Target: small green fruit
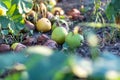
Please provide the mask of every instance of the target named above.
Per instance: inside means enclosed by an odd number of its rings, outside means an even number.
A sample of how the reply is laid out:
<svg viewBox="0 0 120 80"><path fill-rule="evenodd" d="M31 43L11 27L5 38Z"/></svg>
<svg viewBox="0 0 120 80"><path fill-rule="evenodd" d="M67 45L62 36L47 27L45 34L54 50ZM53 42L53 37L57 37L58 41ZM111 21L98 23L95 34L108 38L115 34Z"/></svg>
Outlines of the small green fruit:
<svg viewBox="0 0 120 80"><path fill-rule="evenodd" d="M82 35L78 34L75 34L71 32L67 34L69 35L66 36L65 42L69 45L70 48L74 48L79 47L84 39Z"/></svg>
<svg viewBox="0 0 120 80"><path fill-rule="evenodd" d="M59 44L63 44L65 40L66 35L68 34L67 30L63 27L58 27L57 28L56 27L52 33L52 34L51 38Z"/></svg>

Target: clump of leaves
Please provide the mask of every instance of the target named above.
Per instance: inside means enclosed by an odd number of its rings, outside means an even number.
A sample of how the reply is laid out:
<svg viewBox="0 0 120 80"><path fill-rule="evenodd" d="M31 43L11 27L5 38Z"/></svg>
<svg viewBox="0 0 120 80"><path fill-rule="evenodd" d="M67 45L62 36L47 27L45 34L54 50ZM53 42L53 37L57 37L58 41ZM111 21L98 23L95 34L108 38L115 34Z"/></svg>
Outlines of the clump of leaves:
<svg viewBox="0 0 120 80"><path fill-rule="evenodd" d="M24 28L24 13L26 13L30 11L32 7L32 0L3 0L1 1L0 2L0 8L4 9L6 13L5 15L0 16L1 31L4 32L1 34L6 35L10 34L8 33L15 35L17 35L20 31L21 30Z"/></svg>

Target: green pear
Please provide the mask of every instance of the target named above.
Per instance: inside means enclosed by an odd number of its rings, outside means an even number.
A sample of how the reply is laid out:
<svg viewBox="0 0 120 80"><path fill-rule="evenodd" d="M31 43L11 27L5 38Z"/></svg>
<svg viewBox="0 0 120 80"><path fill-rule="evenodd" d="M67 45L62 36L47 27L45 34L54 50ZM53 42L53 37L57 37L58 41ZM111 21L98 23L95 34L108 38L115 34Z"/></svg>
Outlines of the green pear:
<svg viewBox="0 0 120 80"><path fill-rule="evenodd" d="M57 28L56 27L52 33L52 34L51 38L59 44L63 44L65 42L65 38L68 33L66 29L63 27L58 27Z"/></svg>
<svg viewBox="0 0 120 80"><path fill-rule="evenodd" d="M68 34L65 39L66 44L67 43L70 48L75 48L80 46L84 39L82 35L80 34L75 34L72 32L68 33Z"/></svg>

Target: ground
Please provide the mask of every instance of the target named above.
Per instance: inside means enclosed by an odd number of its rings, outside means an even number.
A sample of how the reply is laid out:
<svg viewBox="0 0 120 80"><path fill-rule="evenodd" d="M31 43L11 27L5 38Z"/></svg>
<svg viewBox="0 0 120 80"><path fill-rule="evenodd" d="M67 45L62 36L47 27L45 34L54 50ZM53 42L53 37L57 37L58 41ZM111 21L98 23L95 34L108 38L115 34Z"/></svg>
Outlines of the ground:
<svg viewBox="0 0 120 80"><path fill-rule="evenodd" d="M95 31L97 34L100 40L100 44L101 44L99 47L99 48L98 52L99 50L102 54L105 50L106 51L112 52L111 53L116 55L120 55L120 42L119 38L113 39L110 41L109 39L108 41L104 39L106 38L105 34L109 35L107 36L112 36L110 35L112 32L112 28L108 26L107 27L99 29L98 29ZM57 6L59 6L63 8L66 12L73 8L75 8L80 9L81 5L85 5L83 6L90 8L90 12L93 8L93 4L94 5L92 1L93 0L89 1L91 0L63 0L63 1L57 4ZM87 42L84 42L82 46L77 49L77 54L82 55L80 56L86 57L90 56L89 45L88 47ZM102 0L102 8L106 9L105 8L106 4L109 0ZM84 21L89 22L89 18L91 14L90 15L88 11L87 16L85 13L84 15L86 16L86 20ZM114 34L120 34L116 32L116 28L113 34L114 37ZM81 26L81 27L85 29L82 30L86 30L86 28L83 27L87 27L85 26ZM80 23L82 22L78 22L78 24ZM76 23L73 27L76 25L77 25Z"/></svg>

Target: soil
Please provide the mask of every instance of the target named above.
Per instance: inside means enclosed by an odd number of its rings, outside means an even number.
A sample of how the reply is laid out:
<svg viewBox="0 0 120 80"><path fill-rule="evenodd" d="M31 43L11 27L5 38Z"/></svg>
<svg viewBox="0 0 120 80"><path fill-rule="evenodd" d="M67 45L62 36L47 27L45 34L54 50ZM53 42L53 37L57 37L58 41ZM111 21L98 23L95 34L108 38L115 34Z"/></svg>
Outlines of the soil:
<svg viewBox="0 0 120 80"><path fill-rule="evenodd" d="M99 50L101 54L107 52L120 56L120 35L119 37L120 31L116 30L118 29L114 29L116 31L113 31L113 29L114 28L112 28L108 26L106 26L106 27L98 29L96 29L94 30L98 37L99 37L100 43L99 42L100 46L98 48L98 52ZM90 16L92 15L91 12L92 11L94 7L93 0L61 0L63 1L59 3L56 5L62 7L65 11L66 12L73 8L75 8L80 9L81 5L84 5L84 7L90 8L89 12L88 10L86 14L83 14L86 18L85 22L88 22L93 20L89 20ZM81 47L80 47L76 50L76 54L77 54L83 57L90 57L91 55L90 51L90 47L88 45L86 41L85 41ZM106 9L105 8L105 6L108 1L109 3L109 0L102 0L102 8ZM80 27L84 30L83 31L88 29L88 30L90 29L86 26L82 26ZM105 38L108 37L112 36L113 33L113 37L116 37L108 40ZM76 24L72 25L72 27L76 26L78 24L74 23ZM79 24L81 21L76 22Z"/></svg>

